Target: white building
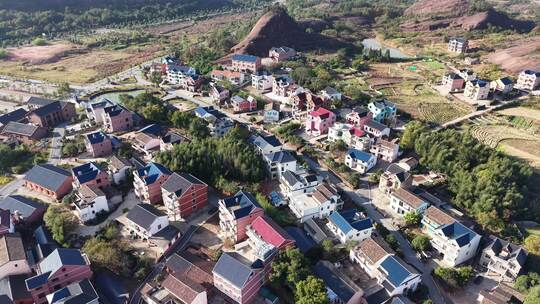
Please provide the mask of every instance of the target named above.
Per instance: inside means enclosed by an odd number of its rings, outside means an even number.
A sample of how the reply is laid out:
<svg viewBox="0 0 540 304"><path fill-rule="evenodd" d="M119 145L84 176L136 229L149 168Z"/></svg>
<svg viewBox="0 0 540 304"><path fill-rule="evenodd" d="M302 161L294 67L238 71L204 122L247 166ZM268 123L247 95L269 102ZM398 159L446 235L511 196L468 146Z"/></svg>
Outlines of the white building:
<svg viewBox="0 0 540 304"><path fill-rule="evenodd" d="M346 143L349 147L360 150L366 151L370 149L373 140L368 136L366 132L362 129L351 124L335 123L328 131L328 141L333 142L340 140Z"/></svg>
<svg viewBox="0 0 540 304"><path fill-rule="evenodd" d="M466 53L468 48L468 40L464 38L450 38L448 44L448 51L456 53Z"/></svg>
<svg viewBox="0 0 540 304"><path fill-rule="evenodd" d="M201 107L194 110L195 115L200 118L204 119L208 124L207 126L210 130L212 136L221 137L227 133L234 126L234 122L228 117L224 114L217 110L212 107Z"/></svg>
<svg viewBox="0 0 540 304"><path fill-rule="evenodd" d="M289 206L291 210L299 220L302 223L309 219L318 218L324 218L329 217L330 213L338 209L339 205L341 205L340 197L336 188L328 184L324 183L316 187L315 191L311 193L300 193L292 195L290 199Z"/></svg>
<svg viewBox="0 0 540 304"><path fill-rule="evenodd" d="M481 236L451 217L435 206L430 206L424 214L422 221L422 227L424 232L430 237L432 247L439 252L444 262L450 267L454 267L467 261L475 257L480 243Z"/></svg>
<svg viewBox="0 0 540 304"><path fill-rule="evenodd" d="M144 240L147 240L168 226L170 225L166 214L160 211L152 205L142 203L134 206L126 215L126 220L125 227L130 234L137 236Z"/></svg>
<svg viewBox="0 0 540 304"><path fill-rule="evenodd" d="M363 174L367 173L368 171L376 165L377 159L375 156L367 152L362 151L354 149L350 149L345 157L345 165L353 170Z"/></svg>
<svg viewBox="0 0 540 304"><path fill-rule="evenodd" d="M272 75L267 73L268 72L261 72L257 74L252 74L251 82L251 86L255 89L259 91L264 91L271 90L273 85L273 81L274 79Z"/></svg>
<svg viewBox="0 0 540 304"><path fill-rule="evenodd" d="M369 151L374 155L379 158L388 162L393 162L397 159L399 152L399 144L385 140L379 138L376 143L371 146Z"/></svg>
<svg viewBox="0 0 540 304"><path fill-rule="evenodd" d="M79 218L82 222L87 222L95 219L97 214L101 212L109 212L108 200L104 192L98 187L94 185L83 185L79 187L79 188L75 195L76 195L74 202L76 213Z"/></svg>
<svg viewBox="0 0 540 304"><path fill-rule="evenodd" d="M338 91L335 89L331 87L327 87L322 90L321 90L320 94L323 98L327 99L340 101L342 98L342 94Z"/></svg>
<svg viewBox="0 0 540 304"><path fill-rule="evenodd" d="M356 210L352 209L353 210L339 211L335 211L330 214L327 225L329 229L339 240L343 244L344 244L350 241L355 241L359 242L370 237L374 228L371 219Z"/></svg>
<svg viewBox="0 0 540 304"><path fill-rule="evenodd" d="M315 187L322 183L322 177L312 174L298 174L294 172L290 171L286 171L281 175L280 182L280 188L282 192L285 197L289 198L294 195L299 194L306 193L310 193L314 191Z"/></svg>
<svg viewBox="0 0 540 304"><path fill-rule="evenodd" d="M127 172L133 168L132 164L126 159L118 156L113 156L110 160L108 166L108 170L109 174L112 178L114 184L118 185L125 181Z"/></svg>
<svg viewBox="0 0 540 304"><path fill-rule="evenodd" d="M280 47L272 47L269 52L269 58L276 62L282 62L290 59L296 56L296 51L292 48L284 46Z"/></svg>
<svg viewBox="0 0 540 304"><path fill-rule="evenodd" d="M273 135L268 135L266 136L258 134L255 134L250 137L248 141L257 149L259 153L263 155L268 154L275 153L283 151L283 146L279 140Z"/></svg>
<svg viewBox="0 0 540 304"><path fill-rule="evenodd" d="M364 131L373 136L379 138L384 136L388 137L390 133L390 128L383 124L373 120L369 120L371 121L367 121L364 125Z"/></svg>
<svg viewBox="0 0 540 304"><path fill-rule="evenodd" d="M508 77L503 77L496 80L492 81L491 80L490 87L491 89L496 92L500 92L501 94L505 95L511 92L513 88L513 84L512 80Z"/></svg>
<svg viewBox="0 0 540 304"><path fill-rule="evenodd" d="M390 205L391 209L399 215L403 216L408 213L415 212L419 214L423 214L428 207L430 205L421 198L412 192L406 189L402 188L398 188L390 193Z"/></svg>
<svg viewBox="0 0 540 304"><path fill-rule="evenodd" d="M476 80L476 74L473 70L469 69L462 69L460 70L459 70L458 74L465 82L469 81Z"/></svg>
<svg viewBox="0 0 540 304"><path fill-rule="evenodd" d="M274 153L264 154L263 157L267 165L267 169L272 179L279 178L281 177L281 174L288 170L293 172L297 172L298 167L297 166L297 161L295 157L288 151L280 151Z"/></svg>
<svg viewBox="0 0 540 304"><path fill-rule="evenodd" d="M465 97L471 100L487 100L490 92L490 86L488 82L486 81L477 79L477 80L468 81L465 86L464 94L464 98Z"/></svg>
<svg viewBox="0 0 540 304"><path fill-rule="evenodd" d="M519 74L517 82L515 86L516 88L524 90L531 90L529 91L535 90L539 85L540 87L540 72L538 72L530 70L524 70Z"/></svg>
<svg viewBox="0 0 540 304"><path fill-rule="evenodd" d="M523 272L528 255L526 250L519 246L493 236L489 236L489 243L484 248L481 254L480 265L488 269L488 275L496 274L504 281L513 282Z"/></svg>

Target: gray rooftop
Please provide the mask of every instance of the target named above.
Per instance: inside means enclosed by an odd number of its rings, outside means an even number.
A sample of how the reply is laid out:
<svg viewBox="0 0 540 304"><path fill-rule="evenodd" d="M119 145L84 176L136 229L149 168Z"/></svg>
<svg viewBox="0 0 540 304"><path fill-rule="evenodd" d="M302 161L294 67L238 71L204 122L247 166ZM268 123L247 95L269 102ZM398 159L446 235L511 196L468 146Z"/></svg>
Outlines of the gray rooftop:
<svg viewBox="0 0 540 304"><path fill-rule="evenodd" d="M131 209L126 216L126 218L133 222L144 229L148 230L154 221L158 218L162 216L167 216L162 212L160 211L152 205L148 204L138 204Z"/></svg>
<svg viewBox="0 0 540 304"><path fill-rule="evenodd" d="M68 178L71 178L71 173L63 169L50 164L39 164L41 165L36 165L26 174L25 178L26 180L39 185L45 188L53 191L57 191Z"/></svg>

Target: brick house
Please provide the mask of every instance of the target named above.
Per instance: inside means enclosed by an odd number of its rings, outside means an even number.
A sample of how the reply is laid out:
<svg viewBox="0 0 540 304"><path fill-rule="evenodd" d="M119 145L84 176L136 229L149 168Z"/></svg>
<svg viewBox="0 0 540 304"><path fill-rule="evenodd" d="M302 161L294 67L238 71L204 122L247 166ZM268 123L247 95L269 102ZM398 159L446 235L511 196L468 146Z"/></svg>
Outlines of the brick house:
<svg viewBox="0 0 540 304"><path fill-rule="evenodd" d="M269 51L269 58L276 62L281 62L286 61L296 56L296 51L292 48L284 46L280 47L272 47Z"/></svg>
<svg viewBox="0 0 540 304"><path fill-rule="evenodd" d="M238 191L234 196L220 200L219 203L219 215L221 231L226 238L231 238L234 242L244 240L247 236L246 234L247 226L251 225L256 218L263 215L264 211L252 194L242 191Z"/></svg>
<svg viewBox="0 0 540 304"><path fill-rule="evenodd" d="M246 73L254 74L261 69L261 58L256 56L250 55L241 54L237 54L232 56L231 66L231 70L239 72Z"/></svg>
<svg viewBox="0 0 540 304"><path fill-rule="evenodd" d="M321 107L316 110L309 113L306 120L305 125L305 129L306 133L315 136L319 136L328 133L328 129L336 122L336 115L332 112L326 109Z"/></svg>
<svg viewBox="0 0 540 304"><path fill-rule="evenodd" d="M92 271L90 267L90 262L85 254L81 253L81 251L76 249L58 248L39 263L36 268L36 275L27 279L26 284L27 289L31 294L35 304L43 304L48 303L46 296L62 288L74 283L79 282L85 279L89 279L92 275Z"/></svg>
<svg viewBox="0 0 540 304"><path fill-rule="evenodd" d="M16 140L26 144L30 144L43 138L47 135L47 130L46 128L31 124L26 124L12 121L3 127L0 133L3 136L5 136L11 139L16 139Z"/></svg>
<svg viewBox="0 0 540 304"><path fill-rule="evenodd" d="M19 233L8 233L0 237L0 279L13 275L30 274L31 270L27 258L22 239Z"/></svg>
<svg viewBox="0 0 540 304"><path fill-rule="evenodd" d="M4 127L10 122L24 122L25 119L28 112L24 109L22 108L18 108L20 109L17 109L2 115L0 115L0 131Z"/></svg>
<svg viewBox="0 0 540 304"><path fill-rule="evenodd" d="M48 104L31 111L27 116L29 121L33 124L46 128L51 128L63 122L69 121L76 117L76 112L75 105L72 103L57 101Z"/></svg>
<svg viewBox="0 0 540 304"><path fill-rule="evenodd" d="M535 90L539 85L540 87L540 72L538 72L530 70L524 70L519 74L517 82L515 86L516 88L524 90Z"/></svg>
<svg viewBox="0 0 540 304"><path fill-rule="evenodd" d="M44 214L48 206L20 195L11 195L6 197L0 201L0 209L8 210L13 220L14 224L25 223L35 223L41 221Z"/></svg>
<svg viewBox="0 0 540 304"><path fill-rule="evenodd" d="M459 75L455 73L448 73L450 74L445 74L442 79L442 87L448 91L449 92L451 92L463 89L465 82L463 78Z"/></svg>
<svg viewBox="0 0 540 304"><path fill-rule="evenodd" d="M304 91L294 95L291 99L292 105L292 113L293 117L298 119L305 117L306 114L310 112L315 111L320 107L324 108L328 108L330 105L329 100L316 95L308 91Z"/></svg>
<svg viewBox="0 0 540 304"><path fill-rule="evenodd" d="M34 166L26 175L24 178L24 186L29 189L43 194L54 199L60 200L64 196L72 190L72 185L73 177L68 171L50 164L40 164Z"/></svg>
<svg viewBox="0 0 540 304"><path fill-rule="evenodd" d="M161 187L164 205L166 206L169 219L175 221L187 218L191 214L205 207L208 203L208 185L190 174L184 174L172 173Z"/></svg>
<svg viewBox="0 0 540 304"><path fill-rule="evenodd" d="M135 193L138 198L145 203L155 204L162 201L162 195L161 186L168 178L173 173L160 164L152 162L145 167L138 169L133 172L134 178L133 184Z"/></svg>
<svg viewBox="0 0 540 304"><path fill-rule="evenodd" d="M456 53L466 53L468 48L468 40L464 38L459 38L455 37L457 38L450 38L448 44L448 51Z"/></svg>
<svg viewBox="0 0 540 304"><path fill-rule="evenodd" d="M256 298L259 291L265 280L264 263L259 259L254 262L245 259L241 256L234 253L225 252L221 256L218 261L213 270L213 281L215 287L239 304L250 303Z"/></svg>
<svg viewBox="0 0 540 304"><path fill-rule="evenodd" d="M83 185L92 186L96 186L102 189L106 187L110 186L110 180L108 172L100 167L94 162L90 162L85 164L72 168L73 182L73 188L78 188Z"/></svg>
<svg viewBox="0 0 540 304"><path fill-rule="evenodd" d="M218 81L227 81L235 85L239 85L245 82L245 76L243 73L234 71L226 70L213 70L210 75L213 80Z"/></svg>
<svg viewBox="0 0 540 304"><path fill-rule="evenodd" d="M231 105L232 103L234 113L240 113L251 112L257 110L257 100L251 96L250 97L249 95L247 99L245 99L237 95L231 98Z"/></svg>
<svg viewBox="0 0 540 304"><path fill-rule="evenodd" d="M93 157L102 157L107 156L112 154L112 144L111 140L104 132L98 131L99 132L90 133L86 135L86 144L87 150L91 153Z"/></svg>
<svg viewBox="0 0 540 304"><path fill-rule="evenodd" d="M210 89L209 96L212 98L215 103L222 104L230 97L230 91L227 89L214 83L210 83Z"/></svg>
<svg viewBox="0 0 540 304"><path fill-rule="evenodd" d="M116 104L116 105L109 106L104 108L102 116L103 126L106 132L117 132L128 131L134 126L133 117L133 113L120 105Z"/></svg>
<svg viewBox="0 0 540 304"><path fill-rule="evenodd" d="M369 111L366 109L362 107L355 107L351 112L347 114L345 120L349 123L354 125L358 127L363 127L364 124L368 121L372 120L373 114Z"/></svg>

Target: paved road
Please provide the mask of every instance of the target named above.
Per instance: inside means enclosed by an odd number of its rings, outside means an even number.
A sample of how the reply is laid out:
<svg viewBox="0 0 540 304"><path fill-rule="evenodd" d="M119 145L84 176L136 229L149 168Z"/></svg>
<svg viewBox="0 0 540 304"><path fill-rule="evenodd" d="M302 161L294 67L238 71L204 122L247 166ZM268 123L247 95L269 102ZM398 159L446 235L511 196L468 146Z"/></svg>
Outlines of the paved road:
<svg viewBox="0 0 540 304"><path fill-rule="evenodd" d="M23 187L24 181L21 176L16 178L16 179L5 185L0 188L0 199L9 195L10 195L15 192L20 188Z"/></svg>
<svg viewBox="0 0 540 304"><path fill-rule="evenodd" d="M65 134L65 128L66 124L64 123L59 125L53 129L51 140L51 149L49 157L49 163L50 163L54 165L58 164L61 159L62 154L61 151L63 143L62 140Z"/></svg>

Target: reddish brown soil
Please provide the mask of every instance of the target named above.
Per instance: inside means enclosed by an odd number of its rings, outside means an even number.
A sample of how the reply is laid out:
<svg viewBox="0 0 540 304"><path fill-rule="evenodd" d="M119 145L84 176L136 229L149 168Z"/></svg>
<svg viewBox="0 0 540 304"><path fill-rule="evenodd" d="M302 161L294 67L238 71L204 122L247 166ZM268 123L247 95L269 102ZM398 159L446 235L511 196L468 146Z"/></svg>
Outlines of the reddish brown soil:
<svg viewBox="0 0 540 304"><path fill-rule="evenodd" d="M52 63L57 61L68 53L78 49L73 45L60 43L62 44L55 44L43 46L29 46L18 48L7 48L9 60L16 61L23 61L32 64L41 64Z"/></svg>
<svg viewBox="0 0 540 304"><path fill-rule="evenodd" d="M455 16L464 14L468 9L468 0L440 0L436 1L430 0L419 0L405 10L404 15L416 15L420 16L435 15L451 15Z"/></svg>
<svg viewBox="0 0 540 304"><path fill-rule="evenodd" d="M525 69L540 70L540 37L535 37L514 41L509 48L500 50L488 55L485 59L493 63L501 66L505 70L512 73L518 73Z"/></svg>

